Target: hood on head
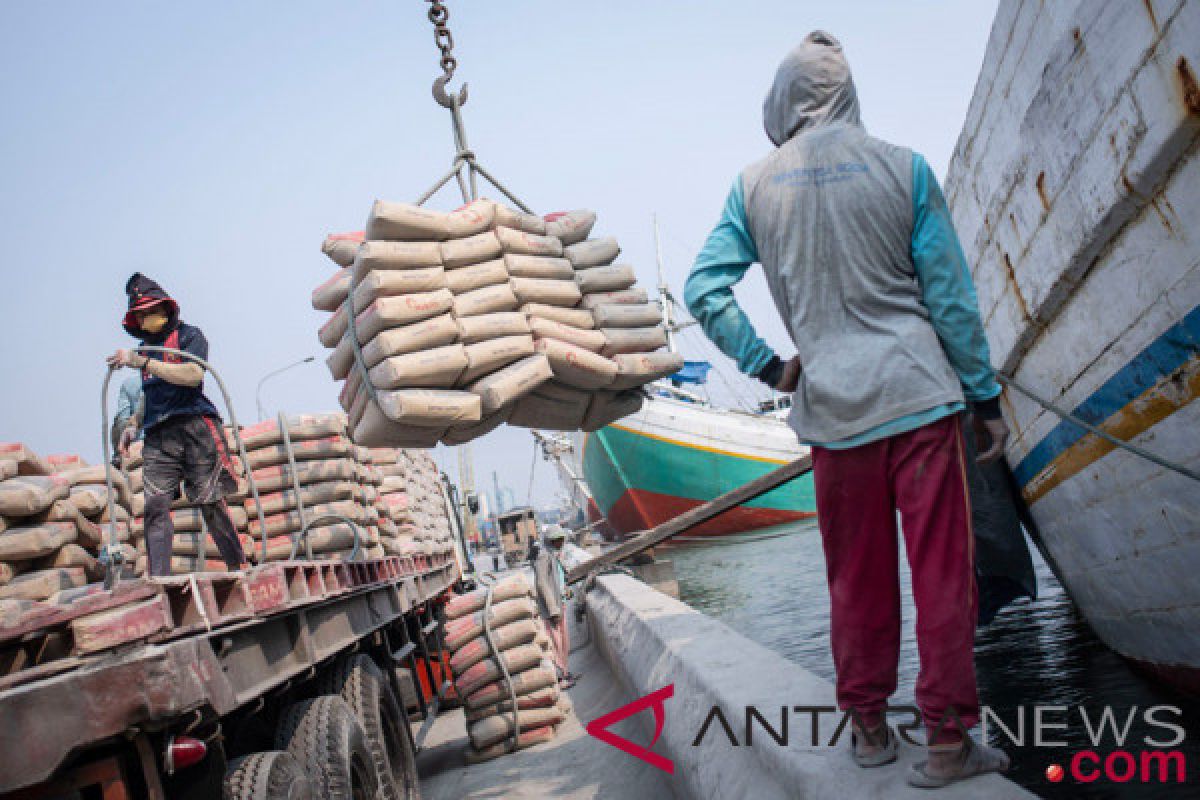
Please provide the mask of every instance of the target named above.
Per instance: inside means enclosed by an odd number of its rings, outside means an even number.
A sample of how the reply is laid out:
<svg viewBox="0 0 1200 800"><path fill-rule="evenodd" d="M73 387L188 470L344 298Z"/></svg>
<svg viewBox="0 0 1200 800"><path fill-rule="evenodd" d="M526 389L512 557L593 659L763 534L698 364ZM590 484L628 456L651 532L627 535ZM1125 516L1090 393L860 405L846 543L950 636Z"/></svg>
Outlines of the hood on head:
<svg viewBox="0 0 1200 800"><path fill-rule="evenodd" d="M128 298L127 309L122 325L129 334L144 341L152 339L164 338L179 325L179 305L154 281L139 272L132 275L126 283L125 290ZM168 310L168 323L160 333L152 334L140 328L134 312L146 309L160 303L165 303Z"/></svg>
<svg viewBox="0 0 1200 800"><path fill-rule="evenodd" d="M802 43L788 54L777 70L774 82L765 99L763 109L765 131L772 142L778 147L801 131L835 123L861 125L856 91L848 64L844 56L840 42L830 34L823 31L814 31L804 38Z"/></svg>

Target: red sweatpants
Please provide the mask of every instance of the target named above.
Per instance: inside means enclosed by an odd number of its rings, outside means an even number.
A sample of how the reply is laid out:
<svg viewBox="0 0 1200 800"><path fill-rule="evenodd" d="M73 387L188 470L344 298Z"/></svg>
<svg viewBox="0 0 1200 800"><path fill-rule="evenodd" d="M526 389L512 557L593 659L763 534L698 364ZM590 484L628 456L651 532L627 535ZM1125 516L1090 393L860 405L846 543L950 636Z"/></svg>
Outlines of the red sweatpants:
<svg viewBox="0 0 1200 800"><path fill-rule="evenodd" d="M921 428L851 449L813 448L814 484L831 598L831 643L836 671L839 708L856 710L868 726L874 727L896 686L901 630L901 615L896 514L898 510L912 576L920 666L915 695L930 735L951 706L966 727L974 726L980 717L972 652L978 600L974 574L974 539L966 477L960 415L952 415ZM959 737L950 718L938 742L955 742Z"/></svg>

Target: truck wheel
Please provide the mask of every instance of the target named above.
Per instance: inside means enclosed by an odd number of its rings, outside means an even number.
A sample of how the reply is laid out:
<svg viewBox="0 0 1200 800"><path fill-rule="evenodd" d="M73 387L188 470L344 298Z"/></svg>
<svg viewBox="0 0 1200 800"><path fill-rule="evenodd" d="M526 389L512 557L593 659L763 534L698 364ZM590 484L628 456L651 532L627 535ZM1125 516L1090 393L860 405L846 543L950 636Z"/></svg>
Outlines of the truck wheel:
<svg viewBox="0 0 1200 800"><path fill-rule="evenodd" d="M276 747L287 750L313 782L313 800L375 800L379 781L363 731L349 706L338 696L324 695L298 702L286 708L281 716L276 737Z"/></svg>
<svg viewBox="0 0 1200 800"><path fill-rule="evenodd" d="M339 658L321 681L321 692L342 696L363 727L380 782L382 800L419 800L420 796L415 757L415 745L407 716L382 672L368 655L357 654Z"/></svg>
<svg viewBox="0 0 1200 800"><path fill-rule="evenodd" d="M231 763L225 777L224 800L312 800L312 785L291 755L280 750L256 753L237 759Z"/></svg>

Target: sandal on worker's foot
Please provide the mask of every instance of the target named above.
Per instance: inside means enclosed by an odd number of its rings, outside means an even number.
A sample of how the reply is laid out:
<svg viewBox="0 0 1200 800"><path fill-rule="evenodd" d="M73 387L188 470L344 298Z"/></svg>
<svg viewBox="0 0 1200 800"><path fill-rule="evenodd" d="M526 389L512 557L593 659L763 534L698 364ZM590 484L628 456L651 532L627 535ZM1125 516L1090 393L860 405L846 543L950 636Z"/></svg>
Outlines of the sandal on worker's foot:
<svg viewBox="0 0 1200 800"><path fill-rule="evenodd" d="M906 781L914 787L932 789L941 788L977 775L993 772L1002 772L1010 766L1010 759L1003 751L985 744L979 744L967 735L950 771L944 774L931 774L928 770L928 761L923 761L910 766Z"/></svg>
<svg viewBox="0 0 1200 800"><path fill-rule="evenodd" d="M856 764L863 768L870 768L882 766L892 763L897 759L898 744L897 737L889 725L883 724L880 729L869 735L874 741L868 741L868 737L851 727L852 756ZM877 749L866 751L862 745L877 745Z"/></svg>

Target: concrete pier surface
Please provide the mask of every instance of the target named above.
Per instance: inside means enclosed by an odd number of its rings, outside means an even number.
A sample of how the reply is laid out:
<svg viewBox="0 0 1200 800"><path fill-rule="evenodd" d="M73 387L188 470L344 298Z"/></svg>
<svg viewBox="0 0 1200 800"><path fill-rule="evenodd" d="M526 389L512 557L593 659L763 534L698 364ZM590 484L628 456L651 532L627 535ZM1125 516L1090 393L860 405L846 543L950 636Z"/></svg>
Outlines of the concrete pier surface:
<svg viewBox="0 0 1200 800"><path fill-rule="evenodd" d="M834 686L709 617L625 574L602 575L587 594L585 624L571 626L571 669L583 677L569 693L575 709L553 741L478 765L465 766L466 734L461 711L448 712L438 719L417 761L426 800L469 798L686 798L724 800L785 798L962 800L1028 798L1035 796L997 775L979 777L935 792L910 788L904 781L907 766L924 758L923 749L902 743L898 763L875 769L860 769L851 760L847 732L834 747L826 746L840 718L829 711L818 716L817 746L812 744L812 715L792 712L794 706L834 706ZM669 685L672 695L663 702L666 723L653 751L674 763L671 775L587 734L586 723ZM609 728L637 745L649 746L654 732L654 715L648 707ZM781 738L783 706L789 710L785 745L756 721L751 742L746 739L747 706L753 706ZM698 735L717 707L730 729L712 717L702 738Z"/></svg>

